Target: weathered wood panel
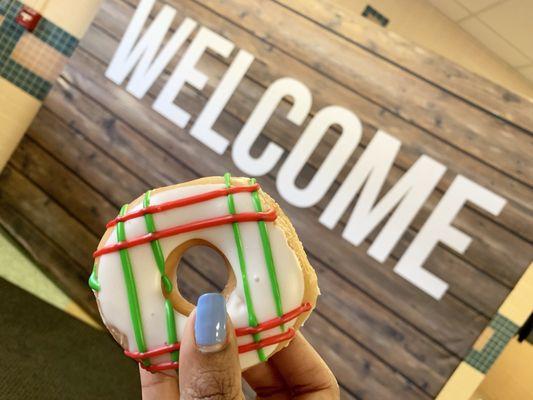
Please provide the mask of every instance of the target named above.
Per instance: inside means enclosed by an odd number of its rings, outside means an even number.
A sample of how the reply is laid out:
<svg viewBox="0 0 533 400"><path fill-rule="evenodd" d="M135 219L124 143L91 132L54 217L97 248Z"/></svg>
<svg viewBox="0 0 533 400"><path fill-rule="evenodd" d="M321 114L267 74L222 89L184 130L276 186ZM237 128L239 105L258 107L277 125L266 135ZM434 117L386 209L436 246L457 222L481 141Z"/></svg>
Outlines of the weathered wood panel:
<svg viewBox="0 0 533 400"><path fill-rule="evenodd" d="M363 140L324 199L309 210L288 205L277 193L275 182L278 167L260 179L262 186L276 197L292 219L318 273L322 293L317 311L303 330L338 376L344 398L417 399L434 397L530 261L532 249L531 132L532 104L384 30L356 26L348 17L341 3L292 1L168 1L180 15L171 25L174 30L186 16L220 33L257 58L215 124L215 130L232 141L271 82L283 76L295 76L312 90L314 103L308 120L326 105L337 104L354 111L363 121ZM105 0L101 11L0 179L0 223L21 242L51 276L94 315L94 300L84 284L92 266L91 254L107 220L115 215L119 206L150 188L228 171L238 174L228 151L220 157L150 108L186 47L182 49L141 101L104 77L104 72L139 1L133 0ZM392 187L421 154L427 154L446 165L449 169L384 265L366 255L376 232L357 248L339 238L348 216L331 232L316 221L379 127L402 140L402 147L384 189ZM461 173L509 200L501 215L494 217L471 205L461 210L454 224L474 238L466 254L458 254L443 245L435 249L425 267L451 283L450 290L440 302L434 301L391 271L456 175ZM198 65L210 78L204 91L185 86L175 103L190 112L194 121L232 61L207 52ZM184 289L194 295L212 289L224 278L208 256L195 251L184 259L190 270ZM267 125L254 149L261 150L269 140L290 151L302 130L285 121L290 102L284 100ZM308 182L338 138L339 130L330 130L300 176L302 183ZM152 13L152 19L165 2L159 1Z"/></svg>
<svg viewBox="0 0 533 400"><path fill-rule="evenodd" d="M443 256L435 257L435 263L432 265L434 269L445 277L449 275L455 276L454 272L452 268L457 265L465 275L465 279L458 283L458 287L453 293L457 290L461 293L458 295L469 300L466 301L478 303L482 309L485 302L490 302L499 303L503 297L499 297L502 293L498 286L493 286L493 280L489 279L467 263L452 255L455 261L450 263L444 254L448 254L440 248L435 251ZM101 52L103 48L100 44L112 41L97 29L92 29L81 44L83 48ZM279 124L279 119L275 119L264 132L268 138L276 132L279 138L285 136L279 133L284 132L283 128ZM420 228L422 217L415 221L414 227L409 236L404 239L395 255L398 256L409 242L413 235L416 234L416 228ZM473 281L477 281L479 285L478 290L472 291L472 285L467 284ZM504 274L510 270L504 266L498 266ZM317 166L317 159L312 159L309 165ZM186 104L190 106L195 99L187 99ZM434 206L436 200L432 198L430 206ZM476 225L470 223L467 218L465 225ZM322 209L324 205L320 204L318 209ZM490 313L487 308L482 311ZM274 140L282 145L282 141ZM398 173L392 178L397 178ZM492 287L486 287L486 283ZM464 283L465 287L461 288ZM285 146L289 145L285 142Z"/></svg>

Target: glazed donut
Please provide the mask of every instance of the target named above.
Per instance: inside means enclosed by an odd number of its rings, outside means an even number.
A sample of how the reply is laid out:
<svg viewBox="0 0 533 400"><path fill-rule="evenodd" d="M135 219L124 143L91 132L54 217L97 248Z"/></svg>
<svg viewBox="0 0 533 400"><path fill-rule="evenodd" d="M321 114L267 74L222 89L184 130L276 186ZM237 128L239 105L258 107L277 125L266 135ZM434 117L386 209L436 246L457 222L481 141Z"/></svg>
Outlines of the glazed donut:
<svg viewBox="0 0 533 400"><path fill-rule="evenodd" d="M107 229L94 253L95 263L88 285L93 289L103 322L117 342L123 347L126 355L140 363L141 367L153 372L178 368L180 340L187 317L195 307L181 295L177 282L177 271L181 257L191 246L206 245L216 250L224 258L229 278L223 293L226 300L228 313L236 330L241 369L245 369L267 359L287 344L307 318L314 307L319 293L316 275L308 260L292 225L275 201L265 193L253 179L232 177L228 173L223 177L209 177L149 191L129 204L123 205L118 216L107 224Z"/></svg>

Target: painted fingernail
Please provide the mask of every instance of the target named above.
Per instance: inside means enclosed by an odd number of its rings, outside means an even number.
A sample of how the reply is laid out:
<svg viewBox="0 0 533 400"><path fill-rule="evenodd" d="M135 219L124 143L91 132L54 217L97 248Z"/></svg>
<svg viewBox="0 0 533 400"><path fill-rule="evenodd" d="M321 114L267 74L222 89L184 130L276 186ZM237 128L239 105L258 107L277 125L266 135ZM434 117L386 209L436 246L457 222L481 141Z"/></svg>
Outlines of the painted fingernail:
<svg viewBox="0 0 533 400"><path fill-rule="evenodd" d="M198 299L195 324L195 335L196 343L200 351L205 352L216 352L223 348L226 341L226 309L225 300L223 296L217 293L208 293L203 295Z"/></svg>

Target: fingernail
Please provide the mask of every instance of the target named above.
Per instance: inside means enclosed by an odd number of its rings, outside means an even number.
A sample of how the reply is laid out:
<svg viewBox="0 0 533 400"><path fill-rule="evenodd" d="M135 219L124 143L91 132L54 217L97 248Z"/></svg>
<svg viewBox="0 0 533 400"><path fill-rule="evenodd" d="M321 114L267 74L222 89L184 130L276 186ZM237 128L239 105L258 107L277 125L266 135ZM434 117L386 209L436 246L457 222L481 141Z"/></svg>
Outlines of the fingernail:
<svg viewBox="0 0 533 400"><path fill-rule="evenodd" d="M198 348L203 352L216 352L223 348L226 341L226 309L225 300L223 296L217 293L208 293L203 295L198 299L195 324L195 337Z"/></svg>

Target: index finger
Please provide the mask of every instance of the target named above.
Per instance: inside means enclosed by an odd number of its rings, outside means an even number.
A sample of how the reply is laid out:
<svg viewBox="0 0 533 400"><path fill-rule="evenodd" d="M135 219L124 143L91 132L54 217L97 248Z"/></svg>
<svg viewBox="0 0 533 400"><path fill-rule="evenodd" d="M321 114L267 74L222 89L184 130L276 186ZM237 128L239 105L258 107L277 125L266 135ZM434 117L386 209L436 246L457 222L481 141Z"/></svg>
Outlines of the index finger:
<svg viewBox="0 0 533 400"><path fill-rule="evenodd" d="M281 389L284 385L291 395L307 400L323 398L332 399L339 398L339 389L336 379L330 369L315 350L299 332L298 332L289 345L272 356L268 361L268 368L258 366L247 370L244 374L246 379L252 387L256 386L260 386L264 379L263 375L266 369L275 370L275 376L283 379L283 382L277 382Z"/></svg>

